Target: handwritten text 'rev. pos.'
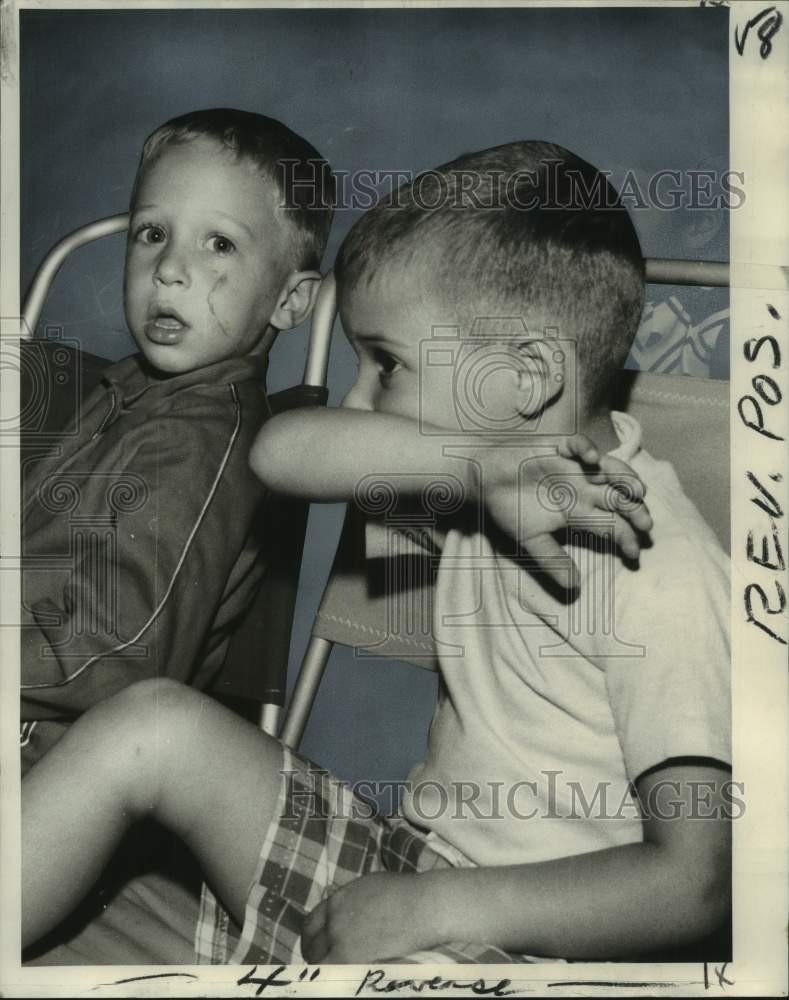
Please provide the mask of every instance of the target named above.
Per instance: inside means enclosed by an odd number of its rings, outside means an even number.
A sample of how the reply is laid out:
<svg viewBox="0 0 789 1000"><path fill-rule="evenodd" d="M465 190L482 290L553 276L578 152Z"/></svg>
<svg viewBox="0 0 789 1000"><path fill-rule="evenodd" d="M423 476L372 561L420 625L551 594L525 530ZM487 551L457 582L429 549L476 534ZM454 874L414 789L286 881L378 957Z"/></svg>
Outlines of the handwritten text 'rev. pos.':
<svg viewBox="0 0 789 1000"><path fill-rule="evenodd" d="M785 571L786 565L781 540L785 513L775 494L775 484L783 482L783 473L775 467L758 476L751 470L746 471L747 479L756 492L749 500L761 513L759 526L747 531L746 554L748 561L767 571L760 582L749 582L743 591L746 620L778 643L786 645L786 620L783 615L787 603L786 594L779 578ZM781 419L785 403L777 378L759 370L751 379L751 392L742 396L737 405L740 418L746 427L766 442L771 442L775 456L786 455L785 439L777 430L785 425ZM749 363L767 368L774 373L781 370L782 358L778 338L769 334L748 340L743 347L745 358ZM767 305L767 310L772 320L780 322L781 318L775 306Z"/></svg>

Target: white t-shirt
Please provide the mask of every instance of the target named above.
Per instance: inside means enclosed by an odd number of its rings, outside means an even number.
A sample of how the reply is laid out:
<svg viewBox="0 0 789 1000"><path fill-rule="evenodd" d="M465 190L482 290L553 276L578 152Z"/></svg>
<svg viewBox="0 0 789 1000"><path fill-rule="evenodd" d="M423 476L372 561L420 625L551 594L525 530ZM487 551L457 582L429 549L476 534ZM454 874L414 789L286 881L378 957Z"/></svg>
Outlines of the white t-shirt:
<svg viewBox="0 0 789 1000"><path fill-rule="evenodd" d="M654 526L652 547L642 549L638 568L627 567L618 556L570 543L567 548L581 571L580 598L571 604L548 592L526 568L494 550L485 534L449 531L442 553L435 598L435 636L438 641L442 692L431 727L427 757L411 772L402 806L404 814L479 865L518 864L563 857L642 840L641 814L631 785L643 772L675 757L703 757L730 762L729 561L711 530L682 491L671 464L657 461L640 448L641 428L630 415L615 413L611 417L621 444L613 454L629 463L646 484Z"/></svg>

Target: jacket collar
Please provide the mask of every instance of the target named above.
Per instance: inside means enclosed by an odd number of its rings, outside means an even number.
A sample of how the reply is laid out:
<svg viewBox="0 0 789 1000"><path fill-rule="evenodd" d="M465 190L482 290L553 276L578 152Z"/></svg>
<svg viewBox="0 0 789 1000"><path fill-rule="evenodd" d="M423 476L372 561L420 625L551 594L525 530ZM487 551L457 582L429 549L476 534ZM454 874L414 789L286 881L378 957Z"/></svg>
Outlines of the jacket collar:
<svg viewBox="0 0 789 1000"><path fill-rule="evenodd" d="M225 360L179 375L163 376L149 365L142 354L134 354L109 367L103 375L102 381L117 393L123 407L128 409L143 401L145 405L152 404L186 389L204 385L221 385L239 381L256 380L264 387L268 361L267 354L250 355Z"/></svg>

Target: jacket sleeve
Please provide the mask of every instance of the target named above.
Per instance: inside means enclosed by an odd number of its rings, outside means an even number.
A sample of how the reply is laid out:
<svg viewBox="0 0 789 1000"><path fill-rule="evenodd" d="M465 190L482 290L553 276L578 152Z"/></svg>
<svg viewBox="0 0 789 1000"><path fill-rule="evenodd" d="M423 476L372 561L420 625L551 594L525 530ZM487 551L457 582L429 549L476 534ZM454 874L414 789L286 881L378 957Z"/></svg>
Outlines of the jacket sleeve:
<svg viewBox="0 0 789 1000"><path fill-rule="evenodd" d="M161 675L192 683L233 570L243 555L248 559L250 530L263 493L247 467L249 436L244 430L239 399L232 393L232 404L212 397L186 409L163 414L141 424L120 439L114 472L90 472L80 481L80 520L72 519L68 572L61 593L57 587L27 610L22 635L22 719L41 719L73 716L138 680ZM25 540L35 551L35 538Z"/></svg>

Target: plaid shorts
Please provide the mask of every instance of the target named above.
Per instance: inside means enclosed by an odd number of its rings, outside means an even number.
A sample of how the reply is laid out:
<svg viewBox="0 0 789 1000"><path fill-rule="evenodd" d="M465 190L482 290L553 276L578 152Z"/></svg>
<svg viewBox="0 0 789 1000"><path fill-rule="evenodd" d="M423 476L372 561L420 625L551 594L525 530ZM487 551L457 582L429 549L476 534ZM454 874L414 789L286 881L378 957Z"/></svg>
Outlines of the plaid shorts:
<svg viewBox="0 0 789 1000"><path fill-rule="evenodd" d="M196 960L201 964L303 964L300 942L303 920L331 891L365 874L379 871L422 872L437 868L472 866L471 862L445 842L398 817L383 818L373 814L372 806L355 796L351 788L317 766L296 758L283 746L282 782L276 816L265 834L240 933L210 890L204 885L195 941ZM533 957L509 954L491 945L450 941L434 950L403 956L397 962L422 963L519 963L539 961Z"/></svg>

